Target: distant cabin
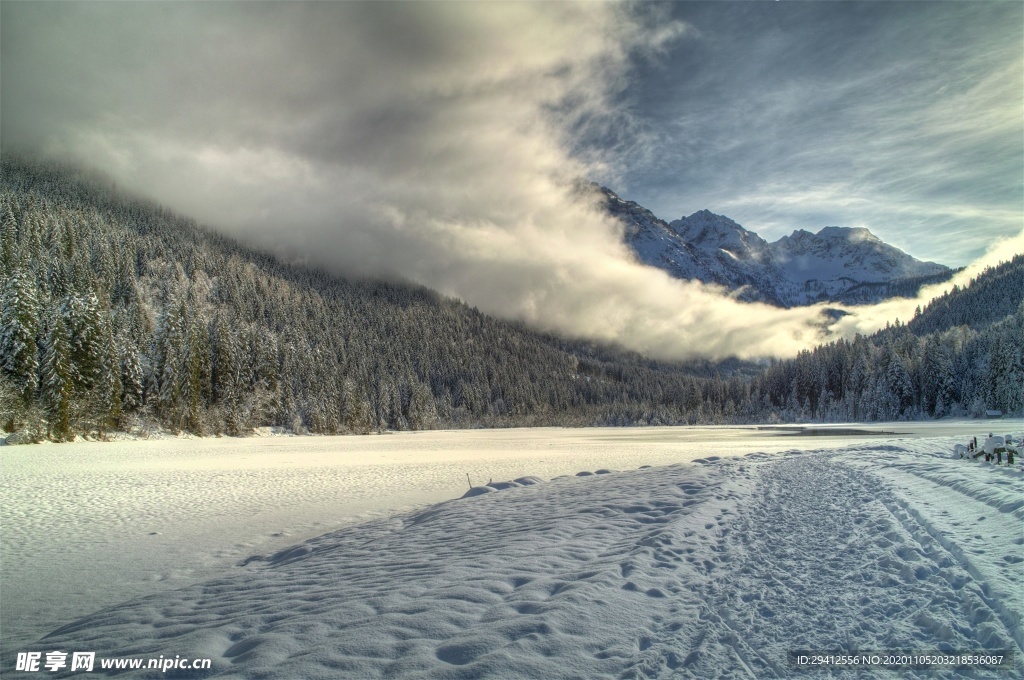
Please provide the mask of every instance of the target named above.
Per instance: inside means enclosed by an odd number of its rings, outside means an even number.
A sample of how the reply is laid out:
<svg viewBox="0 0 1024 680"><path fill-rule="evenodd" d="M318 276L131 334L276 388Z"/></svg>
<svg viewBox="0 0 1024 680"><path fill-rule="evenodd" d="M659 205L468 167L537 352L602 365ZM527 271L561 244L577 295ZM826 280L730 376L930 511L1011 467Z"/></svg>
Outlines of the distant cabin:
<svg viewBox="0 0 1024 680"><path fill-rule="evenodd" d="M991 409L986 410L986 419L998 419L1002 418L1003 414L1001 410Z"/></svg>

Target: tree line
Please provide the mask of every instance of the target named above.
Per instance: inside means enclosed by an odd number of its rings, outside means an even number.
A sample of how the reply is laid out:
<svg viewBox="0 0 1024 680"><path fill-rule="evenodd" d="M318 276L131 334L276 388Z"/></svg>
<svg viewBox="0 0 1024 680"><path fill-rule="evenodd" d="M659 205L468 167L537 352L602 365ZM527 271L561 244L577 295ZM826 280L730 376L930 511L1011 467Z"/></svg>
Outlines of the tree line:
<svg viewBox="0 0 1024 680"><path fill-rule="evenodd" d="M154 204L122 196L102 182L75 170L7 156L0 160L0 426L25 441L69 439L80 433L143 429L151 425L200 434L243 434L265 424L324 434L446 427L672 424L805 420L872 420L975 413L986 407L1021 412L1023 262L1019 258L934 302L911 322L872 336L825 345L791 360L760 366L742 362L660 362L615 348L534 332L522 324L492 318L467 305L414 285L337 277L317 269L291 265L205 229ZM984 305L992 319L984 325L963 321L960 310Z"/></svg>
<svg viewBox="0 0 1024 680"><path fill-rule="evenodd" d="M898 322L871 336L833 342L799 354L794 360L776 363L753 381L751 388L752 416L764 419L836 421L877 421L952 416L983 417L988 409L1010 414L1024 413L1024 255L1018 254L999 266L988 268L963 288L957 286L920 309L906 325Z"/></svg>
<svg viewBox="0 0 1024 680"><path fill-rule="evenodd" d="M106 185L70 169L5 157L0 195L0 301L0 425L32 438L66 439L82 432L128 429L150 423L199 434L240 434L262 425L279 425L300 432L333 433L442 427L656 423L689 423L714 418L722 368L705 363L669 364L610 348L531 331L522 324L494 319L465 304L417 286L369 280L348 280L316 269L291 265L207 230L156 205L120 196Z"/></svg>

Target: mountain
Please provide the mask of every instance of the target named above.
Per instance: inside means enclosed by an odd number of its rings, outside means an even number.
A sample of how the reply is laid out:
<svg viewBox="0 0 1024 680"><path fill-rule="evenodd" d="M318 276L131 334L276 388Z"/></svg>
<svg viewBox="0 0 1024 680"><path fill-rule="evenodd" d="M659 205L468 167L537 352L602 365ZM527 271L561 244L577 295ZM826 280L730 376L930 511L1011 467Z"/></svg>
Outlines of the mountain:
<svg viewBox="0 0 1024 680"><path fill-rule="evenodd" d="M865 228L825 227L816 234L801 229L771 244L727 217L703 210L668 224L637 203L622 199L609 189L600 187L606 209L624 224L624 239L641 262L663 269L675 277L721 285L732 291L740 300L761 301L786 307L829 301L856 303L872 302L898 295L913 295L921 285L945 280L953 273L948 267L931 262L923 262L880 240Z"/></svg>
<svg viewBox="0 0 1024 680"><path fill-rule="evenodd" d="M533 331L522 324L494 318L420 286L336 277L325 271L289 264L204 228L159 206L118 195L107 183L70 168L40 164L5 154L0 162L0 428L16 435L7 442L70 438L76 434L117 429L144 431L154 425L201 434L242 434L260 426L281 426L297 432L340 433L445 427L653 424L719 422L742 398L741 366L664 363L623 351Z"/></svg>
<svg viewBox="0 0 1024 680"><path fill-rule="evenodd" d="M422 287L374 280L352 280L280 260L215 233L152 203L128 198L74 169L38 164L4 154L0 159L0 442L37 441L119 429L145 434L154 426L203 434L243 434L258 426L280 426L296 432L343 433L447 427L725 423L825 419L882 419L982 412L985 406L1020 413L1024 370L1024 308L1019 304L1024 261L988 273L936 302L911 323L872 337L834 343L769 366L744 363L660 362L615 348L536 332L519 323L500 320ZM694 243L634 204L622 202L615 207L635 220L627 231L640 245L655 246L657 230L683 244L677 262L728 279L746 271L749 277L741 295L753 292L756 273L771 273L772 245L710 213L699 214L680 228ZM984 310L985 327L976 330L968 314Z"/></svg>

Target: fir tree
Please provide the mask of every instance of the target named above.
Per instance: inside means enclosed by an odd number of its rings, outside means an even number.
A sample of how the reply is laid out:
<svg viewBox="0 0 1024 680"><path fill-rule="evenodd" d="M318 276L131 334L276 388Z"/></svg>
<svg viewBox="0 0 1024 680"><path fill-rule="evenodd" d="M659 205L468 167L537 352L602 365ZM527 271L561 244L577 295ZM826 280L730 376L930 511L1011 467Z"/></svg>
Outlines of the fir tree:
<svg viewBox="0 0 1024 680"><path fill-rule="evenodd" d="M16 268L18 261L17 222L9 201L4 201L0 208L0 274L6 276L8 272Z"/></svg>
<svg viewBox="0 0 1024 680"><path fill-rule="evenodd" d="M138 351L132 342L122 339L118 344L119 361L122 391L121 398L122 411L130 413L135 412L143 407L144 389L144 375Z"/></svg>
<svg viewBox="0 0 1024 680"><path fill-rule="evenodd" d="M62 315L54 313L46 337L41 370L41 391L44 405L50 419L50 434L54 439L63 440L71 437L71 405L74 388L70 361L71 351L69 334L65 325Z"/></svg>
<svg viewBox="0 0 1024 680"><path fill-rule="evenodd" d="M15 270L7 280L0 295L0 366L14 380L26 405L34 399L37 385L38 357L38 345L36 339L39 327L39 307L34 283L23 270Z"/></svg>

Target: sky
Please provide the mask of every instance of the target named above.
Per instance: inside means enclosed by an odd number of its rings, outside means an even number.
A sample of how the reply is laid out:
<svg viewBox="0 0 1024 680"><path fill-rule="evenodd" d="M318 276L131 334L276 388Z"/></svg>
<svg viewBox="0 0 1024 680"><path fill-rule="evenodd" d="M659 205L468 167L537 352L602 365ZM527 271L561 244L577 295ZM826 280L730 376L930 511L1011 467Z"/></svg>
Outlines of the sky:
<svg viewBox="0 0 1024 680"><path fill-rule="evenodd" d="M96 166L124 187L258 246L344 274L403 278L460 298L488 313L526 321L546 330L609 341L660 357L788 356L826 337L820 308L789 310L737 303L713 287L676 280L636 263L622 242L620 226L572 190L577 178L596 180L669 221L707 207L774 241L797 228L864 227L918 258L960 267L1024 227L1024 5L1018 2L758 3L172 2L4 2L0 3L0 141L5 151L25 150Z"/></svg>
<svg viewBox="0 0 1024 680"><path fill-rule="evenodd" d="M828 225L869 228L879 237L919 258L959 267L976 258L995 237L1019 233L1024 224L1024 5L1018 2L851 2L683 3L672 5L672 14L692 27L683 39L672 42L662 60L641 64L629 88L647 144L630 143L617 189L664 219L675 219L703 208L726 215L771 241L800 228L815 232Z"/></svg>

